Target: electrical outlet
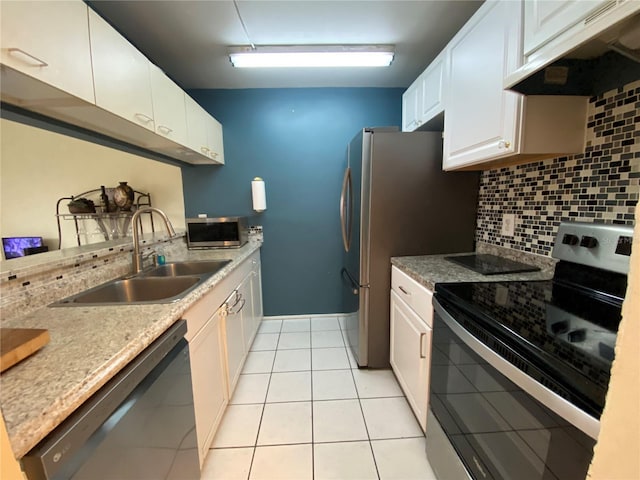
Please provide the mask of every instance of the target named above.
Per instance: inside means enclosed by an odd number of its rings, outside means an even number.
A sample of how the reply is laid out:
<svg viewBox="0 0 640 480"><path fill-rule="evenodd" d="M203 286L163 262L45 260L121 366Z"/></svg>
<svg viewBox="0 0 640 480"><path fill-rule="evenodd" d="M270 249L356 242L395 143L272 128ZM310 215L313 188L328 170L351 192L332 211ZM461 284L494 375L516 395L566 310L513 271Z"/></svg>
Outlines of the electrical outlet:
<svg viewBox="0 0 640 480"><path fill-rule="evenodd" d="M509 299L509 291L507 287L503 285L497 284L495 292L495 303L502 306L507 306Z"/></svg>
<svg viewBox="0 0 640 480"><path fill-rule="evenodd" d="M502 236L509 236L513 237L515 230L515 214L503 214L502 225Z"/></svg>

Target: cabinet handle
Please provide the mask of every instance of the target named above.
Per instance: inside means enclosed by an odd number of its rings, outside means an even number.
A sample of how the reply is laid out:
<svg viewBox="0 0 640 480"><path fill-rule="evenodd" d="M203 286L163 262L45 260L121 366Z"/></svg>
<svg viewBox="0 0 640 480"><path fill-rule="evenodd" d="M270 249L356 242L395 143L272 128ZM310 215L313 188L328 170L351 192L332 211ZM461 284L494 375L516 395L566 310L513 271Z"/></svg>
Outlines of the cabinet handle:
<svg viewBox="0 0 640 480"><path fill-rule="evenodd" d="M150 117L142 113L135 113L134 116L136 119L142 123L147 124L153 122L153 119Z"/></svg>
<svg viewBox="0 0 640 480"><path fill-rule="evenodd" d="M412 294L406 290L406 289L401 286L398 286L399 290L405 294L410 296Z"/></svg>
<svg viewBox="0 0 640 480"><path fill-rule="evenodd" d="M201 146L201 152L206 155L208 155L208 152L211 150L207 147L203 146Z"/></svg>
<svg viewBox="0 0 640 480"><path fill-rule="evenodd" d="M42 67L47 67L48 65L49 64L31 54L19 48L9 48L8 51L10 55L16 57L15 53L21 54L29 59L34 60L37 64L33 66Z"/></svg>
<svg viewBox="0 0 640 480"><path fill-rule="evenodd" d="M426 353L424 353L424 340L426 337L426 333L421 333L420 336L420 358L426 358Z"/></svg>
<svg viewBox="0 0 640 480"><path fill-rule="evenodd" d="M172 129L168 127L163 125L159 125L157 128L160 132L166 135L174 131Z"/></svg>
<svg viewBox="0 0 640 480"><path fill-rule="evenodd" d="M237 301L228 310L230 315L235 315L241 312L245 305L246 301L246 299L242 297L242 294L238 294L236 298L237 298ZM240 306L236 309L234 309L238 304L239 302Z"/></svg>
<svg viewBox="0 0 640 480"><path fill-rule="evenodd" d="M507 141L501 140L498 145L499 148L503 148L507 149L510 148L511 144L511 142Z"/></svg>

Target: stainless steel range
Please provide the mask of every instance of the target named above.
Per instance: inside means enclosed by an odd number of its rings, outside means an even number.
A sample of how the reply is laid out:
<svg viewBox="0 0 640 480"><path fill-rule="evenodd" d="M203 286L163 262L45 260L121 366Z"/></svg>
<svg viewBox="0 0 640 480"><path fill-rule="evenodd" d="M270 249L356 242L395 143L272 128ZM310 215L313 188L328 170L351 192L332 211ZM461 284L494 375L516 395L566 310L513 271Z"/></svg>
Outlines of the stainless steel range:
<svg viewBox="0 0 640 480"><path fill-rule="evenodd" d="M438 478L509 479L584 479L592 456L608 385L621 309L626 289L633 231L631 227L577 223L561 223L557 233L552 256L559 260L552 281L459 283L436 285L434 301L435 312L430 390L430 412L427 423L427 454Z"/></svg>

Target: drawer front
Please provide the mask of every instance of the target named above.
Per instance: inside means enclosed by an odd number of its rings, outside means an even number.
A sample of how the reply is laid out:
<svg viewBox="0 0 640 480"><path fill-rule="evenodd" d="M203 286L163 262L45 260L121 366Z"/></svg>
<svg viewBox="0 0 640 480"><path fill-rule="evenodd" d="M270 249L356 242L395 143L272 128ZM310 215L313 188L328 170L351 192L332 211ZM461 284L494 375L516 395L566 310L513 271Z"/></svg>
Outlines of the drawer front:
<svg viewBox="0 0 640 480"><path fill-rule="evenodd" d="M252 270L252 263L247 259L229 274L183 314L183 318L187 320L188 331L185 337L190 342L194 337L224 302L233 291ZM259 257L259 250L256 255Z"/></svg>
<svg viewBox="0 0 640 480"><path fill-rule="evenodd" d="M433 310L432 301L433 293L425 287L394 266L392 268L392 288L421 318L429 327L432 327L433 315Z"/></svg>

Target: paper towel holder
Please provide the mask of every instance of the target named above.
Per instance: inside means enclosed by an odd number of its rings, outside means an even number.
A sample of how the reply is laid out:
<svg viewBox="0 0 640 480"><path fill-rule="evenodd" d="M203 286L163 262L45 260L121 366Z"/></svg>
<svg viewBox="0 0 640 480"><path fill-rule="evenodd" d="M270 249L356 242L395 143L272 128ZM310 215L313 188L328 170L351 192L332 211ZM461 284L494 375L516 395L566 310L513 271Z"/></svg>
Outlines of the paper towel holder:
<svg viewBox="0 0 640 480"><path fill-rule="evenodd" d="M263 212L267 208L266 204L266 200L265 185L264 180L260 177L256 177L251 181L252 193L252 202L254 211L259 212Z"/></svg>

